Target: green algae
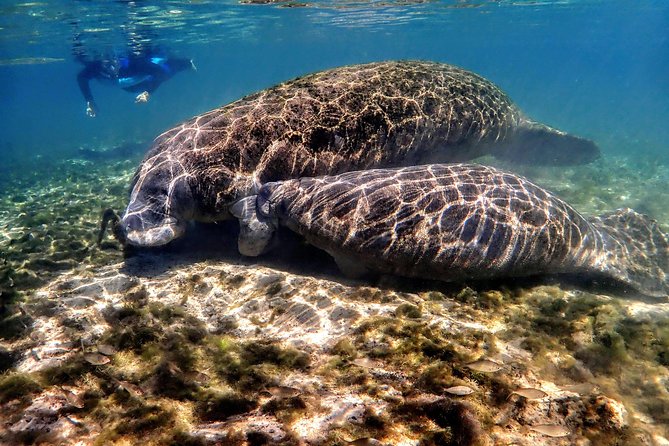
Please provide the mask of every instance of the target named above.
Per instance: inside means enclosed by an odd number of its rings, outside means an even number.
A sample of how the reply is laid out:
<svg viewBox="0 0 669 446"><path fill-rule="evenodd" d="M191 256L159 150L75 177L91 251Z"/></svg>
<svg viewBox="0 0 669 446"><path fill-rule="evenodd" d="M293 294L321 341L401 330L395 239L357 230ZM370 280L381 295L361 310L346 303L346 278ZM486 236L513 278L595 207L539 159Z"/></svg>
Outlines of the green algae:
<svg viewBox="0 0 669 446"><path fill-rule="evenodd" d="M399 405L393 410L393 414L398 418L403 420L409 424L422 417L428 419L441 429L431 429L424 433L424 427L419 427L423 434L421 444L431 444L481 446L485 444L482 428L478 420L478 416L474 408L468 404L447 398L444 398L428 403L416 402L407 402Z"/></svg>
<svg viewBox="0 0 669 446"><path fill-rule="evenodd" d="M43 370L39 373L43 381L49 385L74 384L80 380L84 375L90 372L95 372L100 369L85 360L83 355L76 355L63 363L56 366L50 367Z"/></svg>
<svg viewBox="0 0 669 446"><path fill-rule="evenodd" d="M242 360L249 364L253 365L263 363L271 363L283 368L304 370L309 366L310 360L308 355L293 348L285 348L273 343L264 341L245 342L242 347L241 356Z"/></svg>
<svg viewBox="0 0 669 446"><path fill-rule="evenodd" d="M179 431L173 434L172 438L168 439L164 442L164 446L207 446L208 442L202 437Z"/></svg>
<svg viewBox="0 0 669 446"><path fill-rule="evenodd" d="M4 403L16 399L24 399L35 393L42 391L42 386L30 376L26 374L15 373L11 373L4 376L0 377L0 403Z"/></svg>
<svg viewBox="0 0 669 446"><path fill-rule="evenodd" d="M625 341L622 336L615 332L598 333L592 344L591 344L574 352L575 358L579 359L585 363L592 372L599 374L619 374L621 370L631 364L631 359L625 345Z"/></svg>
<svg viewBox="0 0 669 446"><path fill-rule="evenodd" d="M662 375L669 342L667 326L669 319L665 316L633 318L621 301L581 292L568 294L556 288L540 287L525 292L523 305L507 309L505 317L513 328L501 337L524 339L520 345L534 354L533 364L540 367L547 378L552 377L559 382L566 379L578 382L597 382L627 405L641 410L658 423L668 423L669 398L666 390L647 377ZM583 434L595 444L641 444L631 429L621 433L606 424L607 416L602 411L603 406L591 397L584 399L584 410L589 421ZM546 358L553 357L557 353L563 357L557 370L554 363ZM615 378L614 386L608 378Z"/></svg>
<svg viewBox="0 0 669 446"><path fill-rule="evenodd" d="M16 352L8 350L4 348L0 347L0 374L1 374L8 370L12 368L18 358L18 356Z"/></svg>
<svg viewBox="0 0 669 446"><path fill-rule="evenodd" d="M420 308L414 305L405 303L398 306L395 311L395 315L398 317L403 317L413 319L417 319L421 318L422 314Z"/></svg>
<svg viewBox="0 0 669 446"><path fill-rule="evenodd" d="M439 394L443 393L444 390L455 385L461 385L463 383L453 376L453 369L450 363L440 361L429 365L421 372L416 381L416 387L420 388L430 393Z"/></svg>
<svg viewBox="0 0 669 446"><path fill-rule="evenodd" d="M220 392L210 391L203 394L197 402L196 411L199 418L205 421L214 421L225 420L232 416L248 412L256 408L258 404L256 400L250 399L236 392Z"/></svg>
<svg viewBox="0 0 669 446"><path fill-rule="evenodd" d="M663 317L656 321L641 321L628 317L619 303L581 292L578 296L567 299L563 297L555 299L533 299L531 295L528 304L533 306L531 311L514 320L516 326L524 325L527 330L533 331L533 336L525 339L523 346L535 353L555 348L561 345L573 352L577 358L583 361L596 373L615 374L620 373L620 368L639 360L652 361L662 366L669 350L669 329L666 328L669 318ZM574 340L577 334L585 334L593 340L586 346Z"/></svg>
<svg viewBox="0 0 669 446"><path fill-rule="evenodd" d="M150 404L152 405L143 405L131 409L122 414L124 421L118 424L115 429L117 434L122 435L129 433L142 433L151 430L157 429L166 426L172 422L174 418L174 413L158 405Z"/></svg>
<svg viewBox="0 0 669 446"><path fill-rule="evenodd" d="M95 439L94 444L99 446L116 443L125 444L130 440L132 445L140 442L144 444L165 444L171 441L181 432L175 411L159 403L153 403L133 402L130 407L111 405L108 410L96 413L105 427Z"/></svg>
<svg viewBox="0 0 669 446"><path fill-rule="evenodd" d="M33 322L33 318L29 315L19 310L15 307L7 310L0 320L0 339L9 341L18 339L23 337L30 332L30 328Z"/></svg>
<svg viewBox="0 0 669 446"><path fill-rule="evenodd" d="M354 359L357 353L357 349L350 339L344 338L337 341L330 350L330 354L337 355L343 359L348 360Z"/></svg>
<svg viewBox="0 0 669 446"><path fill-rule="evenodd" d="M257 391L267 385L274 385L277 377L282 371L297 370L306 370L310 364L309 355L292 348L286 348L272 342L262 340L237 343L227 336L214 342L209 352L212 358L217 374L221 377L230 385L241 390Z"/></svg>
<svg viewBox="0 0 669 446"><path fill-rule="evenodd" d="M192 399L196 399L200 386L191 379L189 379L188 373L193 371L193 367L183 367L169 359L175 355L171 352L165 354L158 365L154 368L152 373L154 381L153 388L153 394L159 395L179 400Z"/></svg>
<svg viewBox="0 0 669 446"><path fill-rule="evenodd" d="M357 328L356 333L355 344L359 351L366 352L372 357L386 358L390 361L399 364L415 362L421 362L425 363L440 360L455 362L465 362L473 359L474 355L480 348L483 335L475 333L448 333L425 322L417 322L410 319L405 321L394 318L375 318L364 322ZM370 349L365 348L366 340L373 337L379 341L377 347Z"/></svg>
<svg viewBox="0 0 669 446"><path fill-rule="evenodd" d="M119 350L131 349L136 352L141 353L146 345L159 340L162 335L162 326L156 321L147 317L147 310L136 307L127 305L117 309L113 309L109 312L104 314L106 320L111 326L120 328L109 333L102 338L103 342L113 346Z"/></svg>
<svg viewBox="0 0 669 446"><path fill-rule="evenodd" d="M98 443L142 439L151 444L200 444L201 438L187 436L184 426L172 429L176 414L168 403L174 400L197 407L196 418L221 401L221 420L231 397L240 396L286 424L302 414L305 398L271 399L262 405L256 395L260 388L279 382L285 374L296 371L339 376L335 383L355 387L349 390L378 395L385 378L374 371L350 365L355 358L374 357L385 368L404 372L410 385L396 384L406 396L412 391L443 392L444 387L472 381L482 388L482 396L476 395L468 412L487 427L489 414L481 408L486 404L491 412L507 403L511 385L507 378L472 372L461 366L485 353L494 352L494 335L472 332L454 333L415 319L429 314L429 304L405 304L419 309L420 314L413 318L401 310L398 318L363 320L359 329L348 339L343 339L330 350L332 369L311 370L309 355L270 341L247 341L211 336L202 324L188 317L183 307L152 304L141 286L125 295L125 307L104 312L111 328L102 338L121 350L110 365L99 368L76 359L64 364L61 371L36 375L44 387L65 384L96 387L85 392L89 399L81 413L106 425ZM556 287L533 289L496 290L466 289L459 293L427 292L426 300L433 302L459 302L467 305L457 310L477 321L488 322L493 312L509 324L509 330L499 336L524 337L523 345L535 353L532 364L552 366L544 357L549 352L571 355L556 373L565 378L584 380L575 364L582 363L598 377L623 379L620 389L635 399L635 406L650 414L656 422L668 422L663 414L669 413L665 389L639 380L640 375L657 376L662 369L648 368L667 366L669 338L666 319L641 321L628 317L620 307L590 294L568 295ZM67 219L49 210L39 210L25 217L34 227L22 225L23 231L10 246L5 280L8 290L16 297L60 273L58 262L79 262L83 265L97 265L120 260L120 251L111 243L108 253L89 246L88 226L96 228L95 218L87 222L66 217L77 231L71 238L53 226ZM391 404L391 416L367 424L368 414L362 427L345 428L361 437L383 438L384 431L396 423L412 426L422 444L466 444L467 438L453 430L458 409L439 407L445 417L422 407L416 419L398 409L399 402L386 397ZM601 424L606 417L594 417L604 406L586 401L588 424L585 435L594 444L634 444L631 434L607 430ZM357 302L392 302L396 297L371 287L360 287L348 297ZM48 305L29 307L25 316L14 306L12 316L21 315L26 330L34 316L54 311ZM119 360L130 351L144 370L134 375L127 373ZM191 275L181 291L184 297L200 291L204 281L201 275ZM263 435L236 433L225 444L263 443ZM120 379L142 387L143 393L134 396L118 388ZM238 287L248 279L241 275L224 277L223 285ZM70 214L94 215L80 204L66 211ZM213 376L205 385L193 376L204 369ZM605 368L606 361L619 361L624 370ZM25 193L21 203L34 205L36 200ZM141 420L127 428L115 429L132 421L132 417ZM37 267L45 270L45 278L37 277ZM44 259L36 256L48 246ZM60 200L56 193L45 199ZM45 214L54 220L43 223ZM88 191L98 194L103 190L99 188ZM514 365L514 372L522 369L522 365ZM117 192L125 190L125 185L116 187ZM227 330L235 330L234 320Z"/></svg>
<svg viewBox="0 0 669 446"><path fill-rule="evenodd" d="M146 360L156 355L160 350L175 349L173 355L180 351L180 346L191 344L196 344L203 340L207 332L203 323L196 318L186 313L181 307L169 306L156 302L147 303L146 290L142 287L130 289L126 294L126 303L116 308L109 307L103 312L106 322L111 326L116 328L105 334L101 340L119 350L130 350L143 355ZM179 338L171 338L177 334ZM169 330L164 329L171 326Z"/></svg>

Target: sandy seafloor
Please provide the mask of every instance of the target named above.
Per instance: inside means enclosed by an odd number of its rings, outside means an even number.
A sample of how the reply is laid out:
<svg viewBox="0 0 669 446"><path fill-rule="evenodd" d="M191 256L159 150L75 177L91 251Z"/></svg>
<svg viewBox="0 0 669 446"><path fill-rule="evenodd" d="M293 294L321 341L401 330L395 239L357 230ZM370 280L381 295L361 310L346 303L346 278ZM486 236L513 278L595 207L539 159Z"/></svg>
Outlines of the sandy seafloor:
<svg viewBox="0 0 669 446"><path fill-rule="evenodd" d="M280 251L251 262L235 253L234 225L191 226L188 236L169 249L124 253L111 237L98 247L95 243L101 210L106 207L123 209L130 180L142 154L125 158L47 160L5 172L0 208L1 283L3 303L0 327L0 443L160 445L240 444L539 445L669 445L669 305L554 277L469 284L448 284L384 277L372 283L343 279L329 258L291 238ZM669 167L651 159L605 158L587 166L548 169L513 166L518 171L562 197L587 216L626 206L651 214L669 230ZM467 365L484 359L489 372Z"/></svg>

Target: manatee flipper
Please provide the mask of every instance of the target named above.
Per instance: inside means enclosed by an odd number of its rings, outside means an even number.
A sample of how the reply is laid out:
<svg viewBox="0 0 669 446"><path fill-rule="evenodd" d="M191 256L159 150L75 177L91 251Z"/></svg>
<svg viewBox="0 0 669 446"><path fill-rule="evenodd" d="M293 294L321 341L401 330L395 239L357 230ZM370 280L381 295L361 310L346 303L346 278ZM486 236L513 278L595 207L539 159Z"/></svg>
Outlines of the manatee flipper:
<svg viewBox="0 0 669 446"><path fill-rule="evenodd" d="M120 218L116 212L112 209L108 207L103 213L97 238L96 243L99 247L101 244L109 224L111 223L111 229L114 236L122 245L126 245L126 237L122 226L120 223Z"/></svg>
<svg viewBox="0 0 669 446"><path fill-rule="evenodd" d="M620 209L613 212L605 214L593 220L592 224L603 234L604 251L609 257L602 262L598 271L638 290L648 296L665 298L669 293L669 238L659 227L656 221L647 216L638 213L630 209Z"/></svg>
<svg viewBox="0 0 669 446"><path fill-rule="evenodd" d="M239 219L240 227L240 231L238 241L238 247L239 251L242 255L254 257L263 254L267 249L278 226L277 220L263 215L257 211L256 201L257 197L255 194L244 198L233 204L230 209L230 213L234 216Z"/></svg>
<svg viewBox="0 0 669 446"><path fill-rule="evenodd" d="M600 151L597 145L591 140L571 135L543 124L528 121L514 130L514 136L504 143L502 150L493 152L500 158L524 164L549 165L570 165L585 164L593 161L600 157Z"/></svg>

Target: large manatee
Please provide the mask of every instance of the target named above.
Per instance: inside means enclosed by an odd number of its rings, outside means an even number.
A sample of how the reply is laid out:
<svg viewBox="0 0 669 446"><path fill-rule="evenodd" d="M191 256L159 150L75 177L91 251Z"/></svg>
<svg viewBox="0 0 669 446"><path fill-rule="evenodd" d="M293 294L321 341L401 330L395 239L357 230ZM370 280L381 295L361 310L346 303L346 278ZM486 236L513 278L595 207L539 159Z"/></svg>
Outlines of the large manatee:
<svg viewBox="0 0 669 446"><path fill-rule="evenodd" d="M129 204L120 224L130 245L155 246L166 244L183 233L188 220L215 221L229 218L229 205L254 192L265 182L372 168L467 160L488 154L502 158L534 163L584 163L596 158L600 154L594 142L569 135L528 119L497 86L476 74L447 64L411 61L393 61L349 66L319 72L275 86L194 118L159 136L141 164L134 178Z"/></svg>

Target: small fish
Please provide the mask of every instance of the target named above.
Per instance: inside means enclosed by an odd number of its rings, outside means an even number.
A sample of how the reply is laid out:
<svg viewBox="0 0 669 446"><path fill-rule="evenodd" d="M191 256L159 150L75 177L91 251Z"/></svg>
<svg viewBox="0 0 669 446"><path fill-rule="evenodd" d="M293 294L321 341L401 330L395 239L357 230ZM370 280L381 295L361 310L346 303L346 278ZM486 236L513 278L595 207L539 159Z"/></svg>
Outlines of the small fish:
<svg viewBox="0 0 669 446"><path fill-rule="evenodd" d="M414 406L423 406L435 403L446 399L442 396L431 394L422 394L408 397L404 399L404 403L410 404Z"/></svg>
<svg viewBox="0 0 669 446"><path fill-rule="evenodd" d="M576 393L582 395L591 393L596 387L594 384L588 383L577 384L571 385L561 386L561 389L567 391Z"/></svg>
<svg viewBox="0 0 669 446"><path fill-rule="evenodd" d="M103 365L104 365L110 362L110 359L106 356L103 355L99 353L89 353L84 355L84 359L91 364L96 366Z"/></svg>
<svg viewBox="0 0 669 446"><path fill-rule="evenodd" d="M532 388L520 388L512 392L512 394L516 394L521 396L527 399L533 400L534 399L540 399L544 398L549 395L540 389Z"/></svg>
<svg viewBox="0 0 669 446"><path fill-rule="evenodd" d="M472 388L465 386L455 386L445 389L446 392L454 395L461 396L465 396L474 393L474 391Z"/></svg>
<svg viewBox="0 0 669 446"><path fill-rule="evenodd" d="M76 394L69 390L63 387L60 387L60 389L63 393L68 403L69 404L74 407L79 409L83 408L85 404L84 403L82 398Z"/></svg>
<svg viewBox="0 0 669 446"><path fill-rule="evenodd" d="M192 375L191 378L194 382L201 384L207 383L210 379L209 375L206 374L202 372L197 372Z"/></svg>
<svg viewBox="0 0 669 446"><path fill-rule="evenodd" d="M112 346L107 344L98 344L97 346L98 352L106 356L111 356L115 354L116 353L116 349Z"/></svg>
<svg viewBox="0 0 669 446"><path fill-rule="evenodd" d="M334 411L328 416L329 422L333 425L340 425L347 422L353 418L357 419L360 415L359 408L354 405L344 407Z"/></svg>
<svg viewBox="0 0 669 446"><path fill-rule="evenodd" d="M501 365L491 360L483 359L484 360L479 360L468 364L465 366L475 371L482 372L491 373L496 372L502 369Z"/></svg>
<svg viewBox="0 0 669 446"><path fill-rule="evenodd" d="M302 393L300 389L295 388L286 386L271 386L266 388L266 391L273 396L279 398L291 398L299 395Z"/></svg>
<svg viewBox="0 0 669 446"><path fill-rule="evenodd" d="M547 436L556 438L561 437L565 437L571 434L571 432L566 426L553 424L540 424L542 425L529 426L531 430Z"/></svg>
<svg viewBox="0 0 669 446"><path fill-rule="evenodd" d="M372 369L375 368L381 368L382 364L378 361L368 358L358 358L354 360L353 359L352 364L364 368Z"/></svg>
<svg viewBox="0 0 669 446"><path fill-rule="evenodd" d="M134 384L124 381L118 381L118 386L127 392L131 395L135 397L139 397L144 393L140 387Z"/></svg>

